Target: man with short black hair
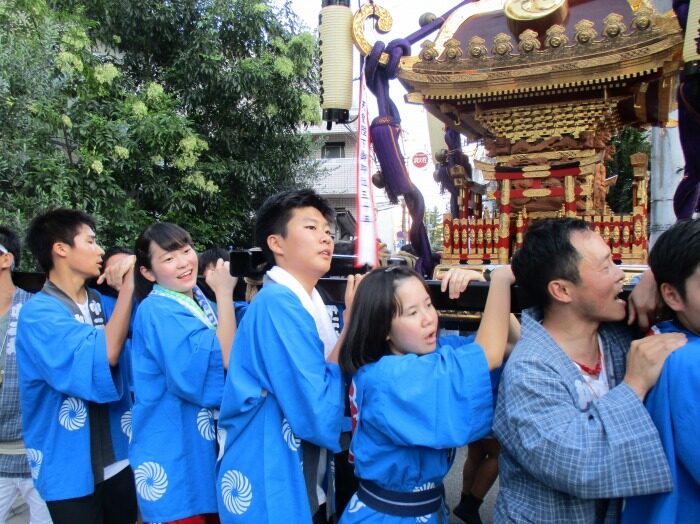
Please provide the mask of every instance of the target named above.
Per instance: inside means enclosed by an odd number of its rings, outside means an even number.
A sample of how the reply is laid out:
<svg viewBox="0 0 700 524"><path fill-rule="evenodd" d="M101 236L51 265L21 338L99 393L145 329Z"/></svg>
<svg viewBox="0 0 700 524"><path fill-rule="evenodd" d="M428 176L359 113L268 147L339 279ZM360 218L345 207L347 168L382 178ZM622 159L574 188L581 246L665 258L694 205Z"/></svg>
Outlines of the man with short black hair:
<svg viewBox="0 0 700 524"><path fill-rule="evenodd" d="M18 323L17 346L24 435L35 485L47 504L54 524L134 524L136 517L134 477L127 459L128 444L131 427L131 402L126 361L122 352L129 325L134 285L133 274L134 256L128 256L101 273L103 251L96 241L94 219L84 212L70 209L55 209L36 216L28 228L27 244L47 276L45 286L23 307ZM86 286L86 280L96 278L120 289L111 317L107 318L99 293Z"/></svg>
<svg viewBox="0 0 700 524"><path fill-rule="evenodd" d="M583 221L569 218L536 221L528 230L522 248L513 256L512 267L518 284L537 306L523 312L521 337L503 370L494 421L494 432L502 447L499 464L500 486L493 521L582 524L618 522L623 496L671 490L671 478L658 433L643 404L644 396L655 383L668 354L685 343L685 335L669 334L632 341L630 330L624 323L627 304L617 296L623 291L624 273L614 262L608 244Z"/></svg>
<svg viewBox="0 0 700 524"><path fill-rule="evenodd" d="M342 376L337 364L338 338L323 300L315 287L319 279L329 271L334 247L331 228L334 213L325 200L311 190L292 190L270 196L256 213L255 238L271 267L265 277L264 286L251 303L236 335L222 402L219 427L225 438L222 444L223 456L218 464L219 511L222 522L288 523L325 523L332 512L332 475L329 452L339 452L344 409ZM350 301L357 277L349 276L345 302Z"/></svg>

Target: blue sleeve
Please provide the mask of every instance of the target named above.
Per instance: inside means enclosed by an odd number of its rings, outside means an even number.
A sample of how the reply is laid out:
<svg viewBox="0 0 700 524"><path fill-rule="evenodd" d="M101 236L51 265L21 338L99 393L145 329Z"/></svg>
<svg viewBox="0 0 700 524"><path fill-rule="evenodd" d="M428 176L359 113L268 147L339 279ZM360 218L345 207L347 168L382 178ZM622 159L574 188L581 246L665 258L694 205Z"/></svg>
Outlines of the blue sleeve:
<svg viewBox="0 0 700 524"><path fill-rule="evenodd" d="M342 378L338 365L325 362L323 346L312 318L293 294L284 288L277 292L255 297L259 302L255 317L246 318L246 322L255 322L254 333L259 348L263 350L262 358L271 387L294 433L300 438L336 452L340 451L340 437L344 408Z"/></svg>
<svg viewBox="0 0 700 524"><path fill-rule="evenodd" d="M669 393L668 401L671 409L673 431L676 447L677 458L682 463L698 485L700 485L700 448L698 439L700 434L700 373L700 343L696 343L691 347L682 348L670 356L662 375L662 379L668 383Z"/></svg>
<svg viewBox="0 0 700 524"><path fill-rule="evenodd" d="M434 353L421 356L411 355L383 357L371 371L377 378L366 391L363 404L371 402L374 406L360 414L364 424L375 427L397 444L407 446L423 446L440 449L460 446L488 435L491 428L493 409L490 377L487 362L482 347L475 343L454 347L447 345L445 339ZM449 342L466 342L461 339Z"/></svg>
<svg viewBox="0 0 700 524"><path fill-rule="evenodd" d="M76 320L67 308L51 297L38 294L23 307L19 317L16 343L19 360L27 369L26 378L43 380L52 388L66 395L100 403L104 403L118 400L122 396L120 372L119 367L112 369L108 361L106 341L104 331Z"/></svg>
<svg viewBox="0 0 700 524"><path fill-rule="evenodd" d="M249 305L249 303L245 301L234 301L234 308L237 325L240 325L241 322Z"/></svg>
<svg viewBox="0 0 700 524"><path fill-rule="evenodd" d="M222 398L224 382L224 370L220 346L215 330L209 328L183 307L167 298L157 297L149 297L140 304L137 312L132 347L134 366L144 369L150 359L165 378L167 389L173 394L191 403L205 407L219 407Z"/></svg>

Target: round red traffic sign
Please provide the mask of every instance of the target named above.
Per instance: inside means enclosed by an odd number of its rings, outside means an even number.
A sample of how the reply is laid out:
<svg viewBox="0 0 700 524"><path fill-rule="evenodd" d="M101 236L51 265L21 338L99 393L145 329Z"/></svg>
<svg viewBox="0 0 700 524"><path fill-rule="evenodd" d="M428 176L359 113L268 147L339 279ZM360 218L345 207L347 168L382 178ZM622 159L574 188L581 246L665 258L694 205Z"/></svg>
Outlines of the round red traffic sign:
<svg viewBox="0 0 700 524"><path fill-rule="evenodd" d="M412 160L413 165L418 168L424 168L428 163L428 156L427 154L422 152L418 152L413 155Z"/></svg>

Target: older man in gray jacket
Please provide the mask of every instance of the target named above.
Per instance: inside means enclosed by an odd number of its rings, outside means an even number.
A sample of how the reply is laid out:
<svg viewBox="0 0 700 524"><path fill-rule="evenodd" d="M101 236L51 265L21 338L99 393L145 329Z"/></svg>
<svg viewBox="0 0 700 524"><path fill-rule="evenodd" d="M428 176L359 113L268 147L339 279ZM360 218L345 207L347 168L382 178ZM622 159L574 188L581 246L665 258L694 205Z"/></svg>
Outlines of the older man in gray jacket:
<svg viewBox="0 0 700 524"><path fill-rule="evenodd" d="M500 461L500 490L496 505L494 522L524 522L573 524L618 523L622 497L671 490L671 477L658 433L643 404L646 393L655 384L667 355L686 341L684 335L658 336L632 341L629 329L623 322L627 306L618 296L622 290L624 274L613 262L609 246L580 219L554 219L534 223L512 263L517 282L539 306L523 313L522 335L503 371L493 429L502 446Z"/></svg>

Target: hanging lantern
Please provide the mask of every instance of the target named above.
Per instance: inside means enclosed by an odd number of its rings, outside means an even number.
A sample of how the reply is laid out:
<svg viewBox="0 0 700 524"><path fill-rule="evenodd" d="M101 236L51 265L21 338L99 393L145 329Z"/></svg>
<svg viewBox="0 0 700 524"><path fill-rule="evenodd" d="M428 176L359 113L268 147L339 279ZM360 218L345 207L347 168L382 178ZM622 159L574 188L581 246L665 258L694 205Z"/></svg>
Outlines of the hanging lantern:
<svg viewBox="0 0 700 524"><path fill-rule="evenodd" d="M332 122L339 123L345 123L349 121L349 112L352 103L353 55L352 28L352 12L350 8L350 0L322 0L322 6L319 22L321 60L321 105L323 112L323 120L327 121L329 130Z"/></svg>
<svg viewBox="0 0 700 524"><path fill-rule="evenodd" d="M430 113L426 113L430 144L433 162L437 164L444 162L447 159L438 160L437 156L441 150L445 150L446 146L444 137L445 133L445 124Z"/></svg>

